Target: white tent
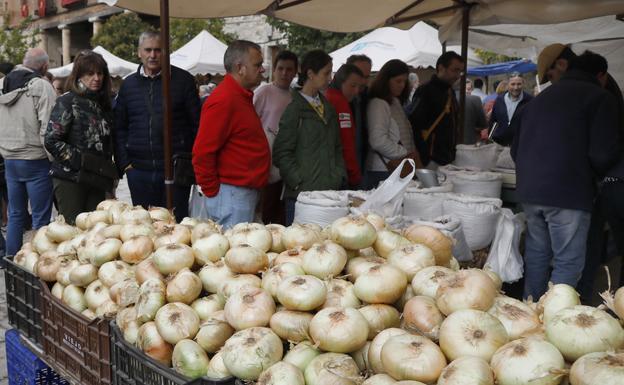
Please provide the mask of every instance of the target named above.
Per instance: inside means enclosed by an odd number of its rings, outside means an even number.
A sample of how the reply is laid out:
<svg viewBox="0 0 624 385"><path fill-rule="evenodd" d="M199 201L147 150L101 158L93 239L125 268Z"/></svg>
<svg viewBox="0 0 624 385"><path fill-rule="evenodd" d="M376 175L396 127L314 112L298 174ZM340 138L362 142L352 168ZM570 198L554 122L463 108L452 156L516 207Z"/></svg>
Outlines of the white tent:
<svg viewBox="0 0 624 385"><path fill-rule="evenodd" d="M102 47L98 46L92 50L102 55L108 66L109 71L112 76L124 77L137 70L138 64L127 61L114 55ZM73 68L73 63L70 64L60 67L50 69L49 72L56 77L68 77Z"/></svg>
<svg viewBox="0 0 624 385"><path fill-rule="evenodd" d="M344 64L349 56L356 54L364 54L371 58L373 63L373 71L377 71L388 61L392 59L399 59L416 68L435 67L436 60L442 54L442 46L438 39L438 33L436 29L423 22L419 22L407 31L389 27L380 28L375 30L355 41L331 53L333 60L334 71ZM473 66L482 64L473 51L469 49L468 65ZM447 50L454 50L460 53L460 47L448 47Z"/></svg>
<svg viewBox="0 0 624 385"><path fill-rule="evenodd" d="M184 69L194 75L198 74L217 73L225 73L223 59L227 46L204 29L199 34L186 44L171 54L170 59L171 64Z"/></svg>

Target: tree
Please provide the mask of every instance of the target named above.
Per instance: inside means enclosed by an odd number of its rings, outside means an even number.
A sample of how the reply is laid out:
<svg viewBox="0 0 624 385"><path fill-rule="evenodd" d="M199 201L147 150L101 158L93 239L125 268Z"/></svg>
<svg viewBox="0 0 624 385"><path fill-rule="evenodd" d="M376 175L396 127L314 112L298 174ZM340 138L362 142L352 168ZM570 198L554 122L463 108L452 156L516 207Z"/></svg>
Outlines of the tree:
<svg viewBox="0 0 624 385"><path fill-rule="evenodd" d="M223 19L211 19L207 20L201 19L171 19L170 27L171 45L171 50L174 51L181 47L188 42L203 30L205 29L216 38L227 44L228 44L235 40L236 36L223 32L224 23Z"/></svg>
<svg viewBox="0 0 624 385"><path fill-rule="evenodd" d="M8 62L14 64L21 64L24 56L28 49L36 46L39 42L38 35L39 29L30 29L32 18L27 18L21 21L20 24L14 27L10 27L10 20L8 16L4 18L4 22L0 29L0 62Z"/></svg>
<svg viewBox="0 0 624 385"><path fill-rule="evenodd" d="M486 64L491 64L516 60L520 58L510 57L505 55L499 54L482 49L475 49L476 55Z"/></svg>
<svg viewBox="0 0 624 385"><path fill-rule="evenodd" d="M102 27L99 33L91 39L91 43L92 47L101 46L115 55L129 61L138 62L137 53L137 49L138 39L141 33L148 30L155 30L151 25L143 21L135 13L123 13L110 17Z"/></svg>
<svg viewBox="0 0 624 385"><path fill-rule="evenodd" d="M301 56L308 51L315 49L321 49L328 53L350 43L363 36L366 32L350 33L340 33L324 31L307 27L301 25L290 23L270 17L267 20L270 25L284 34L288 42L288 49Z"/></svg>

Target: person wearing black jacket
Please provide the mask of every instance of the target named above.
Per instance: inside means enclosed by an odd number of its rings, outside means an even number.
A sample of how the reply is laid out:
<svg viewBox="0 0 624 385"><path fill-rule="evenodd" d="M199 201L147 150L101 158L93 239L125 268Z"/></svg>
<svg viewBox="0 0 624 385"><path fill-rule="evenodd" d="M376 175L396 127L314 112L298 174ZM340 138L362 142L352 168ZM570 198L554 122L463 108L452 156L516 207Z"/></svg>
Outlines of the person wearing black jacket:
<svg viewBox="0 0 624 385"><path fill-rule="evenodd" d="M350 103L354 118L356 139L355 137L355 148L360 170L362 170L362 179L358 188L364 188L367 186L366 165L366 160L368 152L368 135L367 112L367 106L369 101L368 92L368 86L372 69L372 60L366 55L361 54L348 56L346 64L352 64L359 68L363 74L363 82L359 93Z"/></svg>
<svg viewBox="0 0 624 385"><path fill-rule="evenodd" d="M133 204L145 207L166 205L164 169L163 116L161 64L161 45L159 33L145 32L140 36L138 52L142 63L136 72L125 79L117 96L114 110L115 114L115 154L117 166L126 174ZM200 109L200 102L194 78L189 72L171 65L171 79L172 149L174 155L191 153L199 123ZM188 215L188 200L190 192L190 185L179 185L175 184L173 200L175 217L179 221Z"/></svg>
<svg viewBox="0 0 624 385"><path fill-rule="evenodd" d="M414 139L423 165L432 169L451 163L455 158L456 145L461 141L458 130L459 125L458 104L452 86L459 80L464 69L463 58L453 51L447 51L439 57L436 64L436 74L432 76L431 80L418 88L413 96L416 100L414 109L409 118L414 134Z"/></svg>
<svg viewBox="0 0 624 385"><path fill-rule="evenodd" d="M533 98L530 94L526 93L523 89L524 82L522 76L518 73L512 73L508 80L508 91L502 95L497 96L494 104L490 121L490 130L495 129L490 138L495 142L508 147L513 141L514 133L510 124L513 118L520 109ZM511 111L511 116L508 115Z"/></svg>

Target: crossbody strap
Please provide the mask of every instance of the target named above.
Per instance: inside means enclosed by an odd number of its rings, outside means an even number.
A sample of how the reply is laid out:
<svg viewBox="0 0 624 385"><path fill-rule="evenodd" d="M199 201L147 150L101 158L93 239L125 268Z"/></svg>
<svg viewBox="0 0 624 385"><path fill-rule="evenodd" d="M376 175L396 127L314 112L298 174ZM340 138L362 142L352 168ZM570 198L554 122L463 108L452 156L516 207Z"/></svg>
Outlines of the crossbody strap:
<svg viewBox="0 0 624 385"><path fill-rule="evenodd" d="M422 137L426 142L430 136L433 132L438 126L445 115L451 112L451 104L452 102L451 95L449 92L447 99L446 105L442 111L433 123L427 130L422 133Z"/></svg>

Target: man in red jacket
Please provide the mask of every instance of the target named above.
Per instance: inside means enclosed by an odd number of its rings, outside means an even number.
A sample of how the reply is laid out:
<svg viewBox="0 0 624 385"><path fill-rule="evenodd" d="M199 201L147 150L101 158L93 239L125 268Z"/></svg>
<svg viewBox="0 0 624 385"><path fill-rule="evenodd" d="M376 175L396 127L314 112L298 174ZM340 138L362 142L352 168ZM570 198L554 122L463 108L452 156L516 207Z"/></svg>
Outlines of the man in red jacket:
<svg viewBox="0 0 624 385"><path fill-rule="evenodd" d="M270 150L261 122L253 106L253 89L260 84L264 72L262 55L258 44L238 39L229 46L224 56L224 64L227 74L202 107L199 130L193 148L193 165L197 181L203 196L200 202L199 217L210 218L227 228L242 222L252 222L260 190L268 181L270 165Z"/></svg>

